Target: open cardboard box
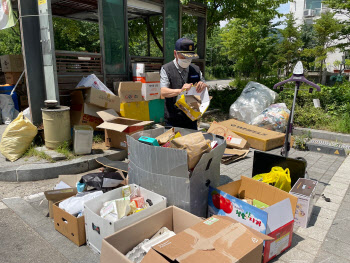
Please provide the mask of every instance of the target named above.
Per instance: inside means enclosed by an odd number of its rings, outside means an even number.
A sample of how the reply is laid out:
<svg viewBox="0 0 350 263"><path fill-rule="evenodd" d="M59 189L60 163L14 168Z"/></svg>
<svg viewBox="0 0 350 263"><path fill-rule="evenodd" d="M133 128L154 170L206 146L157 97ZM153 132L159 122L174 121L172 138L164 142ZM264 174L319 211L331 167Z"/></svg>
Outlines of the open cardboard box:
<svg viewBox="0 0 350 263"><path fill-rule="evenodd" d="M53 204L59 201L61 201L77 194L77 190L76 187L72 187L72 188L61 189L57 190L53 190L45 191L44 194L47 200L48 200L49 214L50 218L54 218L54 215Z"/></svg>
<svg viewBox="0 0 350 263"><path fill-rule="evenodd" d="M274 238L279 237L274 241L265 241L264 262L267 262L291 246L293 231L294 216L298 198L288 193L270 185L242 176L241 180L235 181L217 188L210 187L208 201L208 216L217 215L223 215L231 217L239 222L248 226L255 230ZM241 200L245 198L255 199L260 201L270 206L262 210Z"/></svg>
<svg viewBox="0 0 350 263"><path fill-rule="evenodd" d="M180 109L193 121L194 121L200 118L205 112L208 108L210 103L210 99L209 94L207 89L205 89L200 93L199 94L196 90L194 86L190 89L191 90L185 91L179 95L178 96L175 105Z"/></svg>
<svg viewBox="0 0 350 263"><path fill-rule="evenodd" d="M97 115L97 112L105 109L91 104L85 103L82 90L75 90L70 94L71 100L70 118L72 126L77 125L87 125L91 126L95 130L97 126L101 124L103 122L101 118Z"/></svg>
<svg viewBox="0 0 350 263"><path fill-rule="evenodd" d="M97 113L104 121L101 125L97 126L97 128L105 129L105 142L107 147L111 147L123 149L127 149L126 136L134 133L143 130L146 125L150 125L154 121L142 121L131 119L123 118L118 116L118 115L114 110L110 109L110 110L101 111Z"/></svg>
<svg viewBox="0 0 350 263"><path fill-rule="evenodd" d="M80 246L86 243L85 224L84 216L78 218L72 215L60 208L59 209L59 205L60 201L53 204L54 220L55 229L59 232L65 236L78 246Z"/></svg>

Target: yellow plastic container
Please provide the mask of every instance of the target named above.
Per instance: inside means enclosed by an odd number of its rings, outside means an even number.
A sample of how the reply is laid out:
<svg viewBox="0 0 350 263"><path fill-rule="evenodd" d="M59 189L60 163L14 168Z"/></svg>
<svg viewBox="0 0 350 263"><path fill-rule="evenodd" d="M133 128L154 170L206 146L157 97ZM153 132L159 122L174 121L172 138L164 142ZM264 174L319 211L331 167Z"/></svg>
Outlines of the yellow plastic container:
<svg viewBox="0 0 350 263"><path fill-rule="evenodd" d="M120 103L120 114L122 117L139 120L144 121L150 121L149 108L149 102L147 101L142 101L138 102Z"/></svg>
<svg viewBox="0 0 350 263"><path fill-rule="evenodd" d="M71 140L70 114L70 108L65 106L59 106L55 108L42 108L42 114L44 130L45 146L50 149L55 149L59 146L66 141Z"/></svg>

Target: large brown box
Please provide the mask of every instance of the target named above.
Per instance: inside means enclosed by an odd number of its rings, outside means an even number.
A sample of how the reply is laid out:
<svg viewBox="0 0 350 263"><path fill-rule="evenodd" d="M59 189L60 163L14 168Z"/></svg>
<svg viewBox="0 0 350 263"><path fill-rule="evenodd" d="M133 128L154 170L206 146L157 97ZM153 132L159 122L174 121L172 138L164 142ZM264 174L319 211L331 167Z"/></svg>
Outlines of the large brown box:
<svg viewBox="0 0 350 263"><path fill-rule="evenodd" d="M20 72L6 72L5 74L5 78L6 84L11 84L9 85L16 84L22 73ZM23 82L23 77L22 80Z"/></svg>
<svg viewBox="0 0 350 263"><path fill-rule="evenodd" d="M24 64L22 55L4 55L0 57L1 63L2 72L23 72L24 68Z"/></svg>
<svg viewBox="0 0 350 263"><path fill-rule="evenodd" d="M84 216L78 218L74 216L63 210L58 206L60 202L58 202L54 204L53 205L54 221L55 229L62 234L72 241L74 243L79 246L80 246L86 243L85 225L85 221Z"/></svg>
<svg viewBox="0 0 350 263"><path fill-rule="evenodd" d="M229 120L217 123L228 128L235 133L240 136L247 140L251 147L262 151L266 151L282 146L284 142L285 134L269 130L242 122L238 121L234 119Z"/></svg>

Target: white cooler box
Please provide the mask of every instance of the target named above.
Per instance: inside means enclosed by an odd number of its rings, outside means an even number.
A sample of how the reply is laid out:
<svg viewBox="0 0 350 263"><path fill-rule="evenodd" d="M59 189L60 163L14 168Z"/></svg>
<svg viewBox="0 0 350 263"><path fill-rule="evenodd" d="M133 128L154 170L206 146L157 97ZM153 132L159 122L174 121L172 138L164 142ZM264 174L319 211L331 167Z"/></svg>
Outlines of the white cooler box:
<svg viewBox="0 0 350 263"><path fill-rule="evenodd" d="M121 219L115 222L111 222L101 217L100 216L100 210L105 202L120 198L122 198L122 192L121 188L110 191L94 199L90 200L84 204L85 227L87 243L92 249L100 253L103 239L104 238L120 230L149 216L167 207L166 206L166 198L162 196L134 184L130 184L132 192L140 188L140 193L145 199L149 199L152 201L153 205L146 209Z"/></svg>

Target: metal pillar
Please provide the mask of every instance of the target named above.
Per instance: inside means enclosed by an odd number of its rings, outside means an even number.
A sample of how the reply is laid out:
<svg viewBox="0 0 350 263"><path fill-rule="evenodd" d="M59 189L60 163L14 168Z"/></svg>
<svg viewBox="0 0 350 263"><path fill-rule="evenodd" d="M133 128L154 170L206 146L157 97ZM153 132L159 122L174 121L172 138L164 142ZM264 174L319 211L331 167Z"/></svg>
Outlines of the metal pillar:
<svg viewBox="0 0 350 263"><path fill-rule="evenodd" d="M22 45L22 50L26 75L27 90L33 123L38 125L42 123L42 117L41 108L44 107L44 101L46 97L45 90L45 84L40 38L40 29L38 13L38 0L18 0L18 6L20 18L21 35Z"/></svg>
<svg viewBox="0 0 350 263"><path fill-rule="evenodd" d="M179 39L180 29L180 0L164 0L164 45L163 43L164 49L164 62L167 63L174 59L174 55L175 42Z"/></svg>
<svg viewBox="0 0 350 263"><path fill-rule="evenodd" d="M43 1L38 1L38 5L40 28L41 38L42 52L43 60L44 72L46 87L46 100L57 100L59 103L59 94L57 77L56 58L55 54L54 37L52 18L51 0L47 0Z"/></svg>
<svg viewBox="0 0 350 263"><path fill-rule="evenodd" d="M206 41L207 29L206 25L207 21L206 22L206 17L198 17L197 36L197 54L198 54L200 59L203 59L203 63L204 63L203 67L205 70L206 52ZM201 72L204 74L205 74L205 72Z"/></svg>

